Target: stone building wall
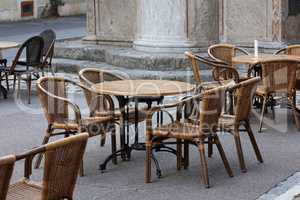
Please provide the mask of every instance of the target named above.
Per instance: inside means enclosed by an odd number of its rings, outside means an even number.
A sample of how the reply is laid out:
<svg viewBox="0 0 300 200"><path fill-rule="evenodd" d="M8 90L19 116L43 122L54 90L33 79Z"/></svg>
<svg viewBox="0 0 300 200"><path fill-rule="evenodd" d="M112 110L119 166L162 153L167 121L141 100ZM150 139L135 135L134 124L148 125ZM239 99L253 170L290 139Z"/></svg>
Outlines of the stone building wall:
<svg viewBox="0 0 300 200"><path fill-rule="evenodd" d="M88 0L88 36L83 40L88 42L117 44L124 42L131 44L138 50L147 51L173 52L178 50L182 52L189 49L206 47L211 44L221 42L225 42L245 46L253 46L253 41L256 40L264 41L266 45L275 46L280 46L288 42L300 40L300 15L294 16L289 15L288 0L249 0L245 1L241 0L121 0Z"/></svg>
<svg viewBox="0 0 300 200"><path fill-rule="evenodd" d="M0 21L10 21L23 20L36 18L40 18L43 11L45 7L49 0L32 0L34 3L34 9L33 16L23 17L21 17L21 2L27 1L31 1L29 0L0 0ZM59 14L62 16L74 15L79 14L85 14L86 12L86 0L64 0L65 4L64 5L59 7Z"/></svg>

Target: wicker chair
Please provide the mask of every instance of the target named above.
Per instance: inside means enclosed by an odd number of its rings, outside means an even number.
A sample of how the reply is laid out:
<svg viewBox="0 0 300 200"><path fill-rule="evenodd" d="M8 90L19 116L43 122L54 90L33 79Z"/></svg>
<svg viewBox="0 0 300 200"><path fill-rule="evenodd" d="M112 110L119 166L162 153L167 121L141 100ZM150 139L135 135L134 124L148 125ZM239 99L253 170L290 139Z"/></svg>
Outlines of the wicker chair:
<svg viewBox="0 0 300 200"><path fill-rule="evenodd" d="M108 114L110 110L111 111L109 116L97 117L88 117L82 118L79 107L75 104L70 101L67 97L67 86L72 85L80 88L85 91L90 89L83 85L67 79L56 77L43 77L38 80L37 85L38 96L45 115L48 122L48 127L42 144L46 144L52 136L60 135L64 135L67 137L72 134L81 133L79 132L87 131L91 137L101 135L104 139L106 133L111 132L113 138L115 137L114 118L114 111L113 103L109 97L109 96L102 95L102 102L106 105L108 105ZM35 167L38 168L42 158L42 154L37 159ZM69 110L70 106L75 114L75 118L73 121L70 116L71 112ZM83 175L83 167L81 170L81 175Z"/></svg>
<svg viewBox="0 0 300 200"><path fill-rule="evenodd" d="M220 62L224 62L233 67L232 58L238 54L250 55L249 54L246 50L245 50L239 47L229 44L215 44L217 45L213 45L208 48L208 55L213 59Z"/></svg>
<svg viewBox="0 0 300 200"><path fill-rule="evenodd" d="M89 135L87 133L83 133L68 138L62 139L34 149L29 152L17 156L17 160L25 159L25 175L22 180L10 186L7 195L7 200L51 200L66 199L73 200L73 193L75 186L81 161L82 160ZM30 180L32 160L36 154L45 153L45 165L42 182L40 183Z"/></svg>
<svg viewBox="0 0 300 200"><path fill-rule="evenodd" d="M239 82L240 78L238 73L236 69L230 66L225 63L220 61L216 61L209 58L205 58L197 55L190 52L185 52L185 54L189 59L191 61L194 80L200 91L201 90L205 90L214 88L224 84L226 84L230 81ZM199 69L199 65L203 65L212 70L212 76L214 80L213 82L203 82L201 76L201 74Z"/></svg>
<svg viewBox="0 0 300 200"><path fill-rule="evenodd" d="M284 53L282 54L293 55L300 56L300 45L291 45L285 48L281 49L274 53L276 55L280 54ZM299 69L296 73L296 84L295 89L296 87L295 93L297 89L298 90L300 90L300 72ZM294 98L295 103L296 105L296 98Z"/></svg>
<svg viewBox="0 0 300 200"><path fill-rule="evenodd" d="M13 171L16 159L16 156L12 155L8 155L10 156L7 156L0 158L0 200L6 200L7 193L9 186L10 181Z"/></svg>
<svg viewBox="0 0 300 200"><path fill-rule="evenodd" d="M84 69L79 72L79 76L81 83L87 87L91 88L93 84L102 83L100 82L108 81L124 80L124 77L114 74L110 72L98 69L92 68L87 68L85 69ZM86 90L85 89L85 94L88 105L90 105L90 116L106 116L111 113L107 113L107 109L102 107L98 102L99 102L99 100L90 98L96 95L91 92L92 91ZM135 122L135 109L130 108L129 111L128 121L130 125L131 124ZM138 112L139 116L138 118L140 122L145 120L146 118L145 112ZM119 109L115 108L114 113L117 120L121 117L121 112ZM110 97L112 102L113 101L112 97ZM101 95L97 97L101 98Z"/></svg>
<svg viewBox="0 0 300 200"><path fill-rule="evenodd" d="M54 53L54 48L56 37L56 35L54 31L50 29L48 29L40 33L40 37L42 37L44 41L44 46L42 54L43 55L43 59L42 72L43 77L44 75L44 68L48 68L51 72L53 76L55 73L54 69L52 67L52 60Z"/></svg>
<svg viewBox="0 0 300 200"><path fill-rule="evenodd" d="M211 143L216 144L227 172L230 177L234 176L232 172L216 132L218 126L218 122L221 111L223 96L224 98L226 86L221 86L204 92L202 93L186 99L178 103L172 105L168 105L152 108L152 112L148 115L147 120L146 147L146 161L145 182L148 183L151 181L151 165L152 149L154 142L161 139L174 138L177 140L177 169L181 170L182 160L181 156L182 152L182 141L189 142L195 144L198 148L201 158L202 178L206 187L209 187L209 181L207 163L205 155L205 150L204 143ZM153 129L152 124L152 118L153 112L162 111L168 113L172 122L164 125L160 125L156 128ZM183 111L185 116L190 114L190 112L195 110L197 118L193 123L189 123L181 122ZM172 115L164 109L177 106L176 120L173 119Z"/></svg>
<svg viewBox="0 0 300 200"><path fill-rule="evenodd" d="M238 155L240 165L242 172L246 172L246 170L244 158L241 144L240 139L240 126L242 125L245 127L256 155L258 161L262 163L263 161L260 151L256 142L255 137L251 128L249 120L249 117L252 105L253 96L255 93L257 86L260 81L260 77L256 77L239 83L230 88L236 100L235 109L235 115L221 115L219 122L219 126L221 131L225 131L231 133L234 137ZM213 152L211 150L210 154Z"/></svg>
<svg viewBox="0 0 300 200"><path fill-rule="evenodd" d="M296 113L295 94L296 78L296 74L298 70L299 64L300 64L298 60L289 59L272 60L260 63L262 66L262 80L263 84L258 86L256 93L257 96L263 99L262 111L261 115L259 128L259 132L261 132L263 121L264 115L266 108L266 106L269 101L273 101L273 97L278 94L282 97L286 97L288 102L287 103L291 106L293 113L295 122L298 129L300 128L298 118ZM275 114L273 108L273 116ZM251 71L251 68L248 70ZM273 105L273 102L270 103Z"/></svg>
<svg viewBox="0 0 300 200"><path fill-rule="evenodd" d="M14 89L15 91L15 87L16 79L18 79L18 87L17 94L19 97L20 90L20 86L21 80L22 80L26 81L28 90L28 102L30 105L31 97L31 90L32 76L37 73L37 72L42 66L42 52L44 44L43 39L39 36L34 36L23 43L19 49L9 69L8 68L6 73L8 73L14 76L13 90ZM26 53L25 62L20 59L22 54L25 49ZM26 78L25 78L21 76L26 75Z"/></svg>

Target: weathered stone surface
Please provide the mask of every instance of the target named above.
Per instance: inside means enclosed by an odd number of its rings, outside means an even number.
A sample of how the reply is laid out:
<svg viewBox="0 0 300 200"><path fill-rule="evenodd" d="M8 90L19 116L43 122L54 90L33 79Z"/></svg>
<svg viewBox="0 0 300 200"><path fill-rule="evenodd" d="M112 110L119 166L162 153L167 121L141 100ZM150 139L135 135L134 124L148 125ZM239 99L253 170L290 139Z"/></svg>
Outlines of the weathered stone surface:
<svg viewBox="0 0 300 200"><path fill-rule="evenodd" d="M77 41L71 41L67 42L57 43L55 49L55 57L62 58L74 59L83 60L87 60L103 62L117 66L123 66L129 68L139 69L158 70L179 70L186 69L190 68L190 63L184 55L183 53L163 53L165 54L157 53L147 53L136 50L130 47L123 47L111 45L104 45L82 44Z"/></svg>
<svg viewBox="0 0 300 200"><path fill-rule="evenodd" d="M224 32L223 40L231 43L246 44L252 44L254 39L263 40L271 40L271 30L270 26L273 24L271 23L272 17L272 1L270 0L263 1L259 0L251 0L247 1L233 0L224 0L224 5L223 9L224 17L223 15L224 20L223 24Z"/></svg>

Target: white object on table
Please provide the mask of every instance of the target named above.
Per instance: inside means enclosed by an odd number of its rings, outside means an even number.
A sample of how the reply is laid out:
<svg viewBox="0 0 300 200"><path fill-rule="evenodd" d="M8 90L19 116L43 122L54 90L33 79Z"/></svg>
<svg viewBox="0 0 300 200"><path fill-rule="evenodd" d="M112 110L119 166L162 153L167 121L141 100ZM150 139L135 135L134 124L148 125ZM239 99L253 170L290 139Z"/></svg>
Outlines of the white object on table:
<svg viewBox="0 0 300 200"><path fill-rule="evenodd" d="M15 42L0 41L0 59L2 59L2 50L7 49L14 48L18 47L19 44Z"/></svg>
<svg viewBox="0 0 300 200"><path fill-rule="evenodd" d="M258 40L254 40L254 56L257 57L258 57Z"/></svg>

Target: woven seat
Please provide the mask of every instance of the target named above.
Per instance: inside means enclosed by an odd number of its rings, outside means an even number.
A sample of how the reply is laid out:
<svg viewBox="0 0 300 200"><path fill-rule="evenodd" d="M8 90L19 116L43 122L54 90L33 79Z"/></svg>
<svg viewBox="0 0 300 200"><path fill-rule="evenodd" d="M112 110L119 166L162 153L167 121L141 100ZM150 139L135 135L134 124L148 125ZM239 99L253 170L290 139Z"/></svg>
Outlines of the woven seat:
<svg viewBox="0 0 300 200"><path fill-rule="evenodd" d="M153 130L153 136L163 137L172 138L176 138L190 140L195 139L193 138L206 137L204 136L211 134L206 131L205 132L201 131L201 129L199 125L195 125L188 123L178 123L174 122L174 123L167 124Z"/></svg>
<svg viewBox="0 0 300 200"><path fill-rule="evenodd" d="M219 124L222 124L220 125L226 128L228 128L232 127L235 123L236 119L234 118L236 118L235 115L223 114L222 114L219 119Z"/></svg>
<svg viewBox="0 0 300 200"><path fill-rule="evenodd" d="M9 189L8 193L7 200L42 200L42 186L32 182L24 180L22 180L10 186Z"/></svg>
<svg viewBox="0 0 300 200"><path fill-rule="evenodd" d="M151 181L151 160L153 144L155 141L159 141L163 139L174 138L176 139L177 153L177 169L180 170L182 163L182 141L185 145L185 149L184 156L185 154L184 165L186 169L188 161L188 150L187 146L189 142L197 146L201 159L201 168L203 181L206 187L209 187L209 181L207 164L205 154L205 150L204 143L212 144L216 144L221 156L223 163L228 174L231 178L233 176L232 172L217 134L216 131L218 124L218 119L220 115L223 100L225 93L226 86L222 86L206 91L199 95L199 94L183 100L171 106L177 107L176 121L171 117L172 123L161 125L156 128L152 128L152 114L159 111L166 111L163 109L171 107L167 105L151 109L153 113L148 115L147 119L146 156L146 171L145 182L148 183ZM197 119L191 123L182 123L182 112L186 118L187 117L194 112L196 112ZM170 113L169 116L172 116Z"/></svg>
<svg viewBox="0 0 300 200"><path fill-rule="evenodd" d="M90 89L79 83L69 80L63 78L55 77L43 77L38 80L37 85L38 96L40 101L46 118L48 122L48 127L42 144L47 144L51 136L62 135L69 136L69 135L87 131L91 137L96 136L101 136L101 143L102 147L106 137L106 134L110 132L112 134L112 138L115 138L114 118L113 109L109 107L108 109L113 115L100 117L96 116L82 117L79 107L75 104L71 102L71 100L67 98L68 90L68 85L72 85L79 88L84 91ZM107 105L112 103L110 98L102 95L102 99ZM41 162L41 154L37 159L35 167L38 168ZM75 112L75 119L71 119L70 115L71 111ZM83 175L83 169L81 169L81 175ZM72 110L69 111L70 107Z"/></svg>
<svg viewBox="0 0 300 200"><path fill-rule="evenodd" d="M8 190L7 197L8 200L50 200L73 199L73 195L80 165L82 165L82 159L86 146L88 137L88 133L82 133L77 135L55 141L34 149L21 155L17 155L17 160L21 160L25 159L25 168L24 178L20 181L10 186ZM45 153L45 161L43 177L41 183L37 183L30 180L30 178L32 171L32 160L34 156L41 153Z"/></svg>

